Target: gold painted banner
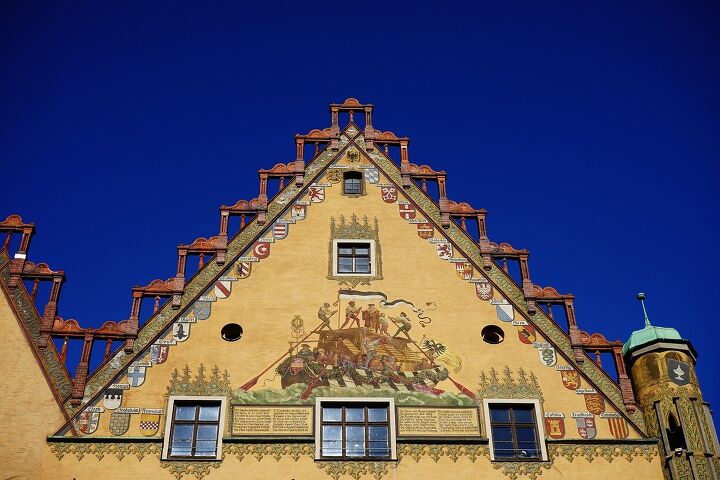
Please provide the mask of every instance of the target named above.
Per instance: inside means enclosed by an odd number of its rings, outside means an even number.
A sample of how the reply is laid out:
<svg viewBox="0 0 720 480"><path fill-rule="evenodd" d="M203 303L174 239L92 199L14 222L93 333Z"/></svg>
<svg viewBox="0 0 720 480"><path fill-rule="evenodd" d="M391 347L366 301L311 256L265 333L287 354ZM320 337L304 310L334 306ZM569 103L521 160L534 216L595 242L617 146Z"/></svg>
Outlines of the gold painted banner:
<svg viewBox="0 0 720 480"><path fill-rule="evenodd" d="M313 435L313 406L242 406L234 405L233 410L232 435Z"/></svg>
<svg viewBox="0 0 720 480"><path fill-rule="evenodd" d="M449 408L411 407L398 407L398 436L461 436L480 435L480 428L478 412L478 408Z"/></svg>

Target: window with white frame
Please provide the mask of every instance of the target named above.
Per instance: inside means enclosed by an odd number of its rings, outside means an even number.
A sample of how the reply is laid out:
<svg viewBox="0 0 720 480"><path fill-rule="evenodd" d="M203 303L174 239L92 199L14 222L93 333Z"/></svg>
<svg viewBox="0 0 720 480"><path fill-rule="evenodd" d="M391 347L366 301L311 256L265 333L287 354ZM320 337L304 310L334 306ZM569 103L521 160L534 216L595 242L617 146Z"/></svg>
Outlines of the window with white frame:
<svg viewBox="0 0 720 480"><path fill-rule="evenodd" d="M363 193L363 176L362 172L356 171L351 171L343 173L343 193L347 195L359 195Z"/></svg>
<svg viewBox="0 0 720 480"><path fill-rule="evenodd" d="M376 266L375 263L375 242L370 240L337 239L333 241L333 275L340 276L346 275L353 276L370 276L375 275Z"/></svg>
<svg viewBox="0 0 720 480"><path fill-rule="evenodd" d="M168 420L166 423L162 458L169 460L175 459L188 460L221 460L222 435L225 422L225 397L171 396L168 403L167 416Z"/></svg>
<svg viewBox="0 0 720 480"><path fill-rule="evenodd" d="M343 398L317 398L316 403L316 459L396 459L394 399L385 398L369 399Z"/></svg>
<svg viewBox="0 0 720 480"><path fill-rule="evenodd" d="M545 437L543 423L537 419L541 418L539 401L532 399L493 399L484 401L485 424L487 429L492 460L499 461L532 461L547 460L547 454L544 441Z"/></svg>

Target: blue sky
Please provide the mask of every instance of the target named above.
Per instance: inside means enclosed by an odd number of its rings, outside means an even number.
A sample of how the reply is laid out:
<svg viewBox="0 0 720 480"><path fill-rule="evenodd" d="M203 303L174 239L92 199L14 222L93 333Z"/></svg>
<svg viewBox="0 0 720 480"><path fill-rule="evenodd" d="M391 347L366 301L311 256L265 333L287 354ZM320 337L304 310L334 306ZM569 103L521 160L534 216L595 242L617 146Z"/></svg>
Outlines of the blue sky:
<svg viewBox="0 0 720 480"><path fill-rule="evenodd" d="M0 216L17 213L38 225L28 258L66 270L59 314L88 326L129 317L131 286L174 275L177 244L218 233L218 205L257 196L257 170L294 159L293 135L329 125L328 104L351 96L376 105L375 127L411 137L410 160L447 170L449 198L488 209L489 237L531 250L530 272L535 283L575 294L578 322L584 330L623 340L644 323L634 293L645 290L652 323L676 327L700 352L698 368L707 401L720 403L713 289L720 266L713 240L719 231L718 158L720 151L720 6L715 2L534 2L494 5L315 3L298 10L295 3L187 2L57 2L9 1L0 3Z"/></svg>

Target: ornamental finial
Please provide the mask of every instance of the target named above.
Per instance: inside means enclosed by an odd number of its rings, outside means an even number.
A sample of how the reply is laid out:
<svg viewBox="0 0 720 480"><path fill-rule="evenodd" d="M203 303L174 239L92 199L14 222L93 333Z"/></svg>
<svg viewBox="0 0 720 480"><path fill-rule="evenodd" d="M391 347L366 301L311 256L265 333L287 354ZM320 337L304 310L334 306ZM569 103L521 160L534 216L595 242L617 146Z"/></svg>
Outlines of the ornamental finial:
<svg viewBox="0 0 720 480"><path fill-rule="evenodd" d="M644 293L641 292L636 295L636 297L640 302L642 306L644 316L645 326L646 328L652 326L648 317L644 301L645 297Z"/></svg>

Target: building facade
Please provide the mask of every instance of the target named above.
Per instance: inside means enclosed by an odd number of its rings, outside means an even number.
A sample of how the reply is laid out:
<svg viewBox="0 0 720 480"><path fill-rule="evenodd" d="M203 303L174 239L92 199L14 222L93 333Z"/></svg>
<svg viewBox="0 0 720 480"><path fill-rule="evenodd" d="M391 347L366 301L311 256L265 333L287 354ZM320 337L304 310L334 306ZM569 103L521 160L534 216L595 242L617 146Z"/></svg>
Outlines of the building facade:
<svg viewBox="0 0 720 480"><path fill-rule="evenodd" d="M308 479L312 478L403 479L452 475L493 479L626 478L717 479L720 475L717 436L694 369L696 352L675 330L646 325L624 344L581 329L574 315L574 297L531 282L527 251L489 240L485 211L447 198L446 172L409 162L408 139L373 127L373 106L349 99L330 106L331 127L296 136L296 160L259 171L259 197L221 206L219 234L179 246L176 276L132 288L131 315L124 321L89 329L57 315L64 273L28 257L34 225L13 214L0 224L0 229L21 240L13 252L8 240L0 253L0 319L6 338L1 344L3 378L0 464L8 478ZM72 378L65 365L72 342L83 346ZM608 352L614 361L608 374L596 359ZM103 362L91 371L91 354L104 348ZM49 299L38 299L38 284L49 282ZM142 302L154 302L151 316L143 318ZM199 258L198 271L190 275L187 261ZM507 264L516 264L520 275L514 279Z"/></svg>

